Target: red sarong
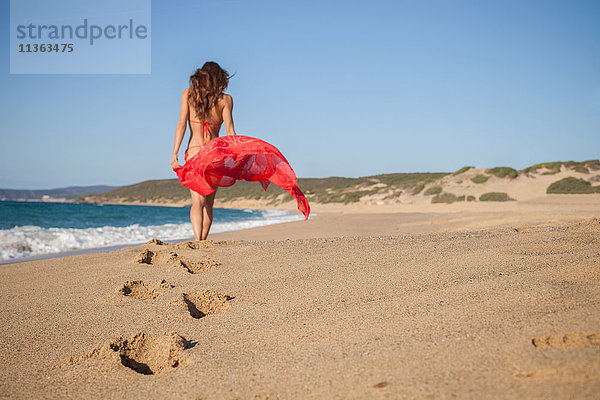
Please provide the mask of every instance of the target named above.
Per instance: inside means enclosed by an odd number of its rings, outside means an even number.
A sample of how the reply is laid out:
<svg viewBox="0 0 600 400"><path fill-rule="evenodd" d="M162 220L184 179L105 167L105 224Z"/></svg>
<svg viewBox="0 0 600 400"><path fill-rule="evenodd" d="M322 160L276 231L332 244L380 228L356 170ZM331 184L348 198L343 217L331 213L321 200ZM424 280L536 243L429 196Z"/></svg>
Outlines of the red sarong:
<svg viewBox="0 0 600 400"><path fill-rule="evenodd" d="M296 175L285 158L277 148L270 144L259 139L246 136L236 135L215 138L202 147L198 153L186 161L184 165L174 168L181 184L204 196L208 195L214 192L213 186L225 187L233 185L238 180L260 182L264 190L272 183L288 191L289 194L297 200L298 208L307 220L310 212L310 206L302 191L298 188Z"/></svg>

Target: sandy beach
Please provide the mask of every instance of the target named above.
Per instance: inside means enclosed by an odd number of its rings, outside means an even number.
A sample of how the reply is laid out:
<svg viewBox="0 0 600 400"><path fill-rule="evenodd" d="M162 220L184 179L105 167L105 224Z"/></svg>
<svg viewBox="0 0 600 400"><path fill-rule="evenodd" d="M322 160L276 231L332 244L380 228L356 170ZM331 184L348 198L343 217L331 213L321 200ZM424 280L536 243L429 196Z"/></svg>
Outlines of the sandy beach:
<svg viewBox="0 0 600 400"><path fill-rule="evenodd" d="M189 399L460 398L598 398L600 383L600 195L560 195L498 204L421 204L401 206L316 206L314 219L215 235L208 242L150 243L109 252L0 265L2 309L0 319L0 396L4 398L177 398Z"/></svg>
<svg viewBox="0 0 600 400"><path fill-rule="evenodd" d="M423 2L419 1L74 1L12 0L3 2L4 34L0 135L0 399L250 400L493 399L527 400L600 399L600 44L599 37L600 1Z"/></svg>

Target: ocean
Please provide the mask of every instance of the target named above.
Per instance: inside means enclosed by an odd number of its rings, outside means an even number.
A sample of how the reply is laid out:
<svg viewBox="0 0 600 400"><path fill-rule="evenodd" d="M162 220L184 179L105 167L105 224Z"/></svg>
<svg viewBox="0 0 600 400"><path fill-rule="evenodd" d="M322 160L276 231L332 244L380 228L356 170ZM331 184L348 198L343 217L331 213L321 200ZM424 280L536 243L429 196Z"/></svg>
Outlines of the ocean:
<svg viewBox="0 0 600 400"><path fill-rule="evenodd" d="M60 203L0 201L0 262L13 261L26 257L41 256L75 250L142 243L153 238L164 240L182 240L192 238L193 232L189 217L189 208L171 207ZM302 214L279 210L243 210L215 208L211 233L219 233L278 223L304 219Z"/></svg>

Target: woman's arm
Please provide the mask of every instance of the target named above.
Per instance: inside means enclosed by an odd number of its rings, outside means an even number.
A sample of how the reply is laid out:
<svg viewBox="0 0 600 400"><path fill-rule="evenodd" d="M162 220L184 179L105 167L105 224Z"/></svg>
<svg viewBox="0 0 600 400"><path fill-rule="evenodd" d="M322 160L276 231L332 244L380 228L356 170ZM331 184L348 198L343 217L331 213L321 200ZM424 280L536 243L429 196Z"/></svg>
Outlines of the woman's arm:
<svg viewBox="0 0 600 400"><path fill-rule="evenodd" d="M188 93L189 89L187 87L183 92L181 98L181 103L180 114L178 122L176 126L174 144L172 157L171 162L171 166L174 168L179 166L179 163L177 157L179 149L184 137L189 116Z"/></svg>
<svg viewBox="0 0 600 400"><path fill-rule="evenodd" d="M229 94L224 97L224 102L225 102L222 113L223 120L225 124L226 130L226 134L229 136L235 136L236 134L234 127L233 116L232 118L233 102L232 98Z"/></svg>

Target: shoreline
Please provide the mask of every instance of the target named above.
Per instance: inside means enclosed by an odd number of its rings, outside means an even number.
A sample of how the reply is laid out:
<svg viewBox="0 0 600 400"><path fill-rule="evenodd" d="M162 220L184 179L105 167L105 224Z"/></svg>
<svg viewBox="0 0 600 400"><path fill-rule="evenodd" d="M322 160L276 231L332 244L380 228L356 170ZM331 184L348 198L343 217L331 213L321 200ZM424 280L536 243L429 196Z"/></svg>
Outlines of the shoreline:
<svg viewBox="0 0 600 400"><path fill-rule="evenodd" d="M156 207L183 208L189 208L192 204L185 202L160 203L152 202L125 202L119 201L97 202L84 202L67 200L63 201L33 200L0 200L0 202L34 203L68 204L80 204L103 205L141 206ZM240 201L226 202L220 202L216 208L241 210L245 209L264 210L296 210L295 204L292 201L275 205L273 204L267 204L267 202L259 202L251 200L238 200ZM248 206L240 205L241 204L249 204ZM341 204L337 204L335 205L342 206Z"/></svg>
<svg viewBox="0 0 600 400"><path fill-rule="evenodd" d="M20 263L35 261L56 259L81 255L106 253L130 247L140 246L148 242L138 242L140 243L128 244L120 244L108 246L82 249L77 249L54 253L43 254L15 259L5 260L0 260L0 267ZM182 238L184 239L164 240L163 242L172 244L181 241L190 240L190 238Z"/></svg>
<svg viewBox="0 0 600 400"><path fill-rule="evenodd" d="M564 224L570 220L600 217L600 194L580 194L578 195L548 195L542 198L521 202L517 201L493 203L414 204L395 205L391 206L319 204L313 205L310 219L278 223L220 233L211 233L208 240L275 240L321 238L335 236L353 237L359 232L369 235L385 234L389 235L434 232L465 231L471 229L480 229L517 227L528 221L535 224L542 224L552 221ZM42 255L0 261L0 265L5 265L47 259L53 259L83 254L104 253L128 247L136 247L145 242L133 244L121 244L85 249L79 249ZM239 209L247 209L250 204L243 204ZM286 208L286 211L296 212L294 204L294 209ZM166 242L172 242L176 240L162 240ZM191 240L191 237L178 240Z"/></svg>
<svg viewBox="0 0 600 400"><path fill-rule="evenodd" d="M110 252L129 247L133 247L142 245L148 241L142 241L133 243L119 243L106 246L95 247L75 249L29 256L4 260L0 260L0 266L5 265L25 262L74 256L79 255ZM288 223L296 221L279 221L267 218L259 221L265 224L257 226L259 227ZM183 238L167 239L155 237L166 243L173 243L181 241L193 240L193 236L189 236ZM254 229L258 227L252 227L250 228L240 228L231 230L227 228L222 232L209 235L211 236L225 234L242 230ZM312 212L310 219L316 218L317 214ZM240 223L248 223L253 221L240 221ZM275 211L288 211L286 210L280 210L272 209ZM154 237L147 239L149 240L154 239ZM222 223L227 224L230 222L223 222ZM259 211L267 211L268 209ZM222 207L216 207L217 209Z"/></svg>

